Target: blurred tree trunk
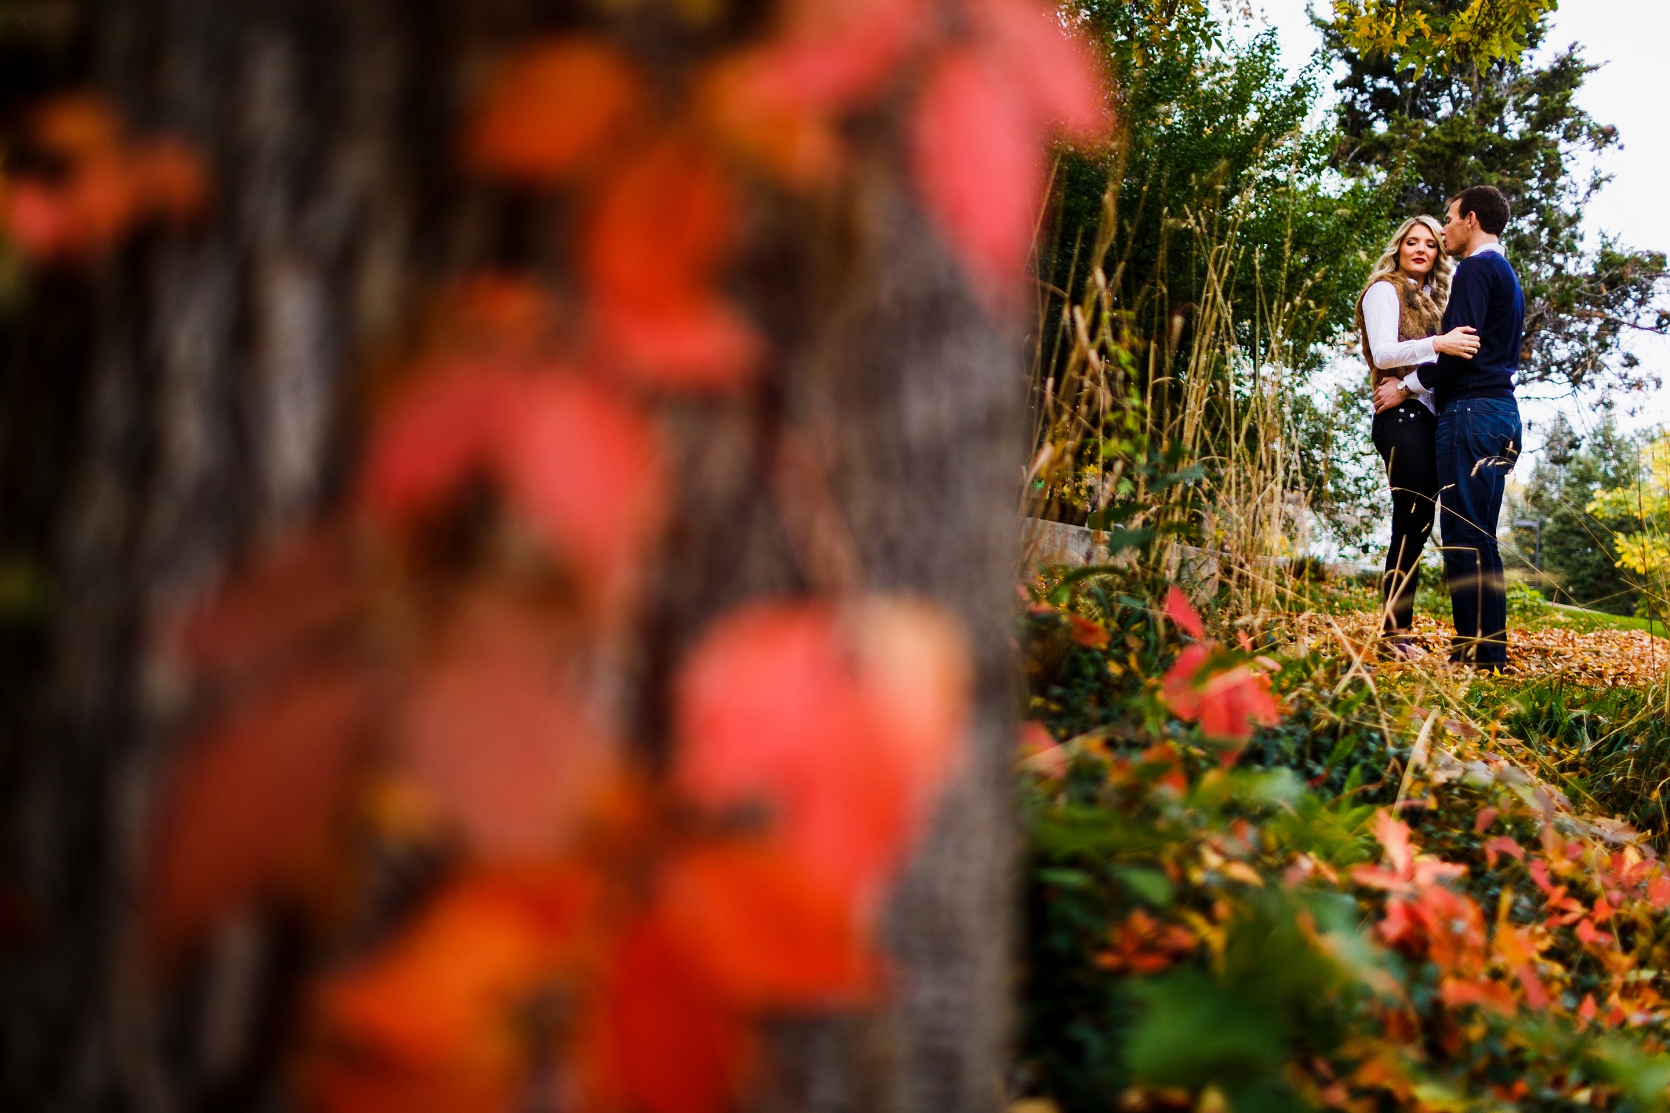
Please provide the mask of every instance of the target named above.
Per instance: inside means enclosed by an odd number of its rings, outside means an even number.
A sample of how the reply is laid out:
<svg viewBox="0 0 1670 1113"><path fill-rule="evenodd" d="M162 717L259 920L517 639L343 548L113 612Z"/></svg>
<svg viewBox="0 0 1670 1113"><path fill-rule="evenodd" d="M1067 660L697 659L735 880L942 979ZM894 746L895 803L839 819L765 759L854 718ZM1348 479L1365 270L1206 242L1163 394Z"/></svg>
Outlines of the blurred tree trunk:
<svg viewBox="0 0 1670 1113"><path fill-rule="evenodd" d="M5 875L25 943L4 957L0 1105L19 1110L274 1108L278 1047L300 956L280 924L229 927L180 988L153 992L133 964L129 939L140 830L181 709L182 685L158 650L178 609L245 553L331 500L351 460L354 377L390 345L419 294L469 267L549 262L549 217L463 182L451 141L473 86L498 49L550 21L544 6L510 0L105 0L81 13L91 79L138 125L183 133L208 156L218 180L218 205L203 229L133 242L88 278L38 282L28 315L9 333L0 544L47 569L54 599L38 638L6 657L6 692L29 698L9 711L5 755ZM986 321L918 215L882 150L836 221L850 252L833 262L805 250L804 213L777 212L741 280L779 349L769 388L747 403L684 404L667 418L680 452L681 506L650 605L642 661L634 673L644 737L655 737L665 677L707 620L741 598L805 586L767 481L790 428L829 479L867 585L939 597L965 620L979 659L974 755L902 890L889 925L900 968L892 1013L877 1020L783 1025L764 1104L788 1110L988 1111L1000 1103L1006 1054L1011 912L1007 758L1013 714L1008 641L1021 392L1017 350Z"/></svg>

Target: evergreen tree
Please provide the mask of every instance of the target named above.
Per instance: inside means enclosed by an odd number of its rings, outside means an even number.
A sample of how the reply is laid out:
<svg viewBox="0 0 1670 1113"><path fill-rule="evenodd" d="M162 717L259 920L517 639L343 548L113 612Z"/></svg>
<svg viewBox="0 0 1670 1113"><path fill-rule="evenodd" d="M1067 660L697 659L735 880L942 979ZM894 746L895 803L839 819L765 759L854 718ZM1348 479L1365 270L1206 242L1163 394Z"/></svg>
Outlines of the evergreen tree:
<svg viewBox="0 0 1670 1113"><path fill-rule="evenodd" d="M1068 154L1060 166L1059 215L1040 270L1064 290L1100 262L1138 316L1137 328L1163 336L1174 312L1186 319L1205 298L1206 255L1228 244L1235 253L1225 298L1250 342L1261 307L1292 301L1299 307L1299 332L1290 336L1292 361L1320 364L1324 345L1353 321L1355 301L1367 264L1361 245L1379 235L1383 208L1368 183L1341 183L1328 166L1336 140L1332 127L1315 125L1310 116L1321 91L1313 70L1288 79L1273 30L1237 43L1223 18L1200 0L1088 0L1075 9L1103 48L1119 92L1120 142L1093 155ZM1092 259L1099 223L1110 206L1114 220L1113 236L1101 258Z"/></svg>
<svg viewBox="0 0 1670 1113"><path fill-rule="evenodd" d="M1592 67L1573 45L1539 61L1531 58L1548 33L1544 17L1526 23L1523 50L1488 58L1440 55L1427 66L1371 49L1342 21L1322 22L1327 49L1344 64L1337 118L1341 136L1334 163L1349 176L1383 182L1395 216L1424 211L1441 216L1448 198L1471 184L1494 184L1508 196L1515 217L1503 239L1526 291L1526 335L1520 382L1566 383L1610 406L1619 392L1642 392L1658 383L1623 346L1632 331L1670 332L1670 316L1655 305L1655 294L1666 273L1665 253L1627 249L1609 236L1586 251L1579 231L1584 212L1608 177L1596 171L1582 177L1572 168L1581 152L1602 152L1620 142L1616 128L1598 122L1578 105L1577 96ZM1400 8L1406 19L1424 14L1436 25L1467 7L1463 0L1411 0Z"/></svg>
<svg viewBox="0 0 1670 1113"><path fill-rule="evenodd" d="M1626 486L1634 479L1637 447L1608 420L1586 437L1577 433L1563 415L1556 418L1524 492L1522 512L1543 522L1542 570L1548 577L1545 594L1557 601L1576 603L1617 614L1633 614L1638 594L1627 574L1619 569L1613 536L1628 524L1588 510L1597 493ZM1516 563L1529 568L1530 546L1520 544Z"/></svg>

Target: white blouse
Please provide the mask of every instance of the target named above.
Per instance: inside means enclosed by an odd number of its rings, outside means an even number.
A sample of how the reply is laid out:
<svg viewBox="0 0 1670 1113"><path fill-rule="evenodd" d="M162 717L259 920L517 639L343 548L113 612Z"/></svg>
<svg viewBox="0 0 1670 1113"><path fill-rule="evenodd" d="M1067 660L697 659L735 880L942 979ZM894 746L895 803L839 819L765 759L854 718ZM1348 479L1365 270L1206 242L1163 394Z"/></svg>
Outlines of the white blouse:
<svg viewBox="0 0 1670 1113"><path fill-rule="evenodd" d="M1403 341L1398 340L1401 311L1401 299L1391 280L1383 280L1370 287L1363 297L1362 308L1367 339L1375 365L1383 370L1434 363L1437 358L1432 337ZM1402 378L1411 395L1436 414L1436 407L1432 394L1422 384L1415 370Z"/></svg>

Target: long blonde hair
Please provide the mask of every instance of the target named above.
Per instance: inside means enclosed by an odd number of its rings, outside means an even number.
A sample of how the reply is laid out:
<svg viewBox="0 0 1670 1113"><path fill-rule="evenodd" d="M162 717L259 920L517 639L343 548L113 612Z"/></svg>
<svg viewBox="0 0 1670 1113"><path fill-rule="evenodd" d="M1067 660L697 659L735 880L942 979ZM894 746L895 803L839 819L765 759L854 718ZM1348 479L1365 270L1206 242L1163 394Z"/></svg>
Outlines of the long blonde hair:
<svg viewBox="0 0 1670 1113"><path fill-rule="evenodd" d="M1447 307L1454 266L1443 246L1442 226L1433 216L1421 214L1409 218L1401 225L1372 269L1358 300L1359 312L1363 296L1379 281L1394 278L1400 273L1401 244L1416 225L1423 225L1433 233L1437 246L1432 268L1423 285L1430 286L1432 300L1441 311Z"/></svg>
<svg viewBox="0 0 1670 1113"><path fill-rule="evenodd" d="M1443 246L1442 229L1437 219L1421 213L1404 221L1371 271L1367 281L1357 300L1355 317L1358 335L1362 345L1364 358L1370 368L1370 387L1377 376L1369 349L1362 303L1368 292L1377 282L1390 279L1396 281L1400 273L1401 244L1415 226L1423 225L1433 232L1437 245L1432 267L1424 283L1430 290L1430 297L1441 313L1446 307L1450 293L1453 264Z"/></svg>

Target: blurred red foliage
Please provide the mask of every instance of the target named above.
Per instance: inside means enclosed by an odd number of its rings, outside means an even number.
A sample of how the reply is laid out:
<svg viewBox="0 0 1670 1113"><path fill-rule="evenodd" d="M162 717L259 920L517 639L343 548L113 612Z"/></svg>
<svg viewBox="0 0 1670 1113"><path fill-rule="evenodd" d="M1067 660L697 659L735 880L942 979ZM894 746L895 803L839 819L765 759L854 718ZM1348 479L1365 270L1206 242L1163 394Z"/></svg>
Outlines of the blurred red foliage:
<svg viewBox="0 0 1670 1113"><path fill-rule="evenodd" d="M42 104L35 112L28 134L34 150L55 164L53 173L0 178L0 216L5 231L31 258L40 261L74 261L86 259L113 245L130 229L155 219L181 225L197 216L208 204L208 174L192 148L171 137L136 143L126 135L114 111L102 100L90 94L65 96Z"/></svg>
<svg viewBox="0 0 1670 1113"><path fill-rule="evenodd" d="M161 956L175 956L238 907L295 894L316 904L356 875L355 838L415 839L446 850L450 880L374 945L359 949L315 984L296 1078L321 1109L502 1110L543 1062L592 1107L695 1113L733 1105L752 1070L759 1015L870 1004L886 985L874 932L883 902L959 764L973 674L959 625L931 603L858 594L751 602L716 620L672 679L670 763L658 773L626 750L621 713L600 691L597 672L633 630L643 582L674 498L654 407L665 393L739 393L754 384L767 344L723 286L743 233L748 170L802 189L850 164L842 123L900 91L910 104L909 161L928 211L980 296L1006 306L1019 288L1042 195L1042 142L1052 127L1088 141L1106 129L1105 101L1087 50L1034 0L969 0L958 27L931 20L919 0L866 0L856 5L786 4L773 36L700 63L682 99L652 94L641 66L604 38L576 34L534 43L510 57L489 84L462 137L469 167L522 188L571 192L575 313L532 278L498 272L467 277L436 301L409 356L374 389L363 465L343 516L260 562L183 626L180 647L218 697L165 795L149 890L150 932ZM1199 698L1212 727L1233 734L1264 712L1257 683L1215 679ZM184 211L153 150L121 156L134 177L127 213ZM96 178L115 126L87 117L84 172Z"/></svg>

